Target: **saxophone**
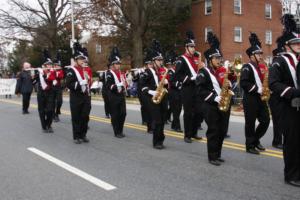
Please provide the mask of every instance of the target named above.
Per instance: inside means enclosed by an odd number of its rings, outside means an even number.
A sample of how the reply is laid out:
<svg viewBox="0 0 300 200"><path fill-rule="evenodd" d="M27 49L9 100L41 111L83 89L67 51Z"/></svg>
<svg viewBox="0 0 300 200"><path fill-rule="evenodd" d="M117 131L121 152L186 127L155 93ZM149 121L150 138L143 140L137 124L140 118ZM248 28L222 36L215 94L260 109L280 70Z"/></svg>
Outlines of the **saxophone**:
<svg viewBox="0 0 300 200"><path fill-rule="evenodd" d="M262 90L261 99L262 101L266 101L267 102L270 98L270 90L268 84L269 86L269 70L266 70L264 78L262 85Z"/></svg>
<svg viewBox="0 0 300 200"><path fill-rule="evenodd" d="M156 95L152 97L152 102L155 104L160 104L162 100L168 91L167 90L164 86L164 83L167 76L169 70L167 70L164 74L156 90Z"/></svg>
<svg viewBox="0 0 300 200"><path fill-rule="evenodd" d="M229 68L226 71L225 76L224 74L224 79L220 95L221 96L221 100L218 106L219 110L223 112L227 112L230 106L232 96L235 94L229 89L230 85L230 81L228 80Z"/></svg>

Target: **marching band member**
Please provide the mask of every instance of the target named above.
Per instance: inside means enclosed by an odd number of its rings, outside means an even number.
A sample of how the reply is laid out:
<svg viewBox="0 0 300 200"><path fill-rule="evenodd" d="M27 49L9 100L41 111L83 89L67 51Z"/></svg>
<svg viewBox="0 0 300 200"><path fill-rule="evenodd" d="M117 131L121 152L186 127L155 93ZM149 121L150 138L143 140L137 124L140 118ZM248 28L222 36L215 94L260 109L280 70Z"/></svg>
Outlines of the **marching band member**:
<svg viewBox="0 0 300 200"><path fill-rule="evenodd" d="M275 148L283 150L283 138L282 136L283 132L281 123L280 118L282 111L283 113L282 106L280 106L282 103L280 96L277 93L271 92L269 103L271 114L272 119L273 123L273 137L272 146ZM273 50L273 61L271 62L275 63L277 58L281 59L280 58L280 55L285 52L284 45L283 47L282 37L280 36L277 40L277 48Z"/></svg>
<svg viewBox="0 0 300 200"><path fill-rule="evenodd" d="M90 87L89 82L92 78L85 70L86 62L86 56L80 44L76 42L74 45L74 52L75 65L70 67L67 72L66 79L66 85L70 92L70 103L73 133L74 144L79 144L83 142L88 144L89 140L86 136L88 130L88 126L89 116L91 108L91 98L89 88Z"/></svg>
<svg viewBox="0 0 300 200"><path fill-rule="evenodd" d="M170 107L170 116L172 113L172 118L171 129L177 132L182 132L181 128L180 119L180 114L182 109L181 94L180 95L181 84L176 84L175 75L175 68L177 55L174 51L170 51L167 55L166 64L169 70L168 72L169 80L169 90L168 94Z"/></svg>
<svg viewBox="0 0 300 200"><path fill-rule="evenodd" d="M247 55L249 56L250 62L243 65L242 69L241 74L240 84L244 91L243 102L244 111L245 115L245 125L246 147L246 152L253 154L259 154L259 151L264 151L265 149L260 142L260 138L262 138L266 132L268 128L270 120L267 102L262 100L261 96L263 92L263 87L264 77L259 66L259 63L262 62L262 56L263 52L261 48L261 44L255 33L251 33L249 39L251 46L246 51ZM256 118L260 122L256 129L255 127Z"/></svg>
<svg viewBox="0 0 300 200"><path fill-rule="evenodd" d="M195 116L195 81L197 76L198 68L199 63L194 62L200 58L196 55L195 46L194 36L191 31L187 33L187 38L185 42L185 53L179 57L177 63L176 62L175 78L177 82L176 84L182 84L181 95L183 105L184 113L184 140L187 144L192 142L192 138L197 139L203 139L197 136L197 132L199 124L199 120Z"/></svg>
<svg viewBox="0 0 300 200"><path fill-rule="evenodd" d="M45 61L42 65L47 69L39 68L33 80L33 84L38 84L37 92L38 110L41 123L43 132L46 133L53 133L53 130L51 126L52 124L54 112L54 97L53 82L56 78L56 73L54 69L51 69L53 64L48 51L44 49L44 57Z"/></svg>
<svg viewBox="0 0 300 200"><path fill-rule="evenodd" d="M296 32L297 28L293 15L287 14L282 17L282 22L284 26L284 31L282 37L282 46L287 50L274 60L270 69L269 82L271 91L279 96L280 100L279 109L284 111L280 113L280 124L282 127L282 132L284 136L283 149L284 165L284 177L286 183L300 188L300 125L299 121L300 117L300 91L299 87L300 69L299 59L300 51L300 35Z"/></svg>
<svg viewBox="0 0 300 200"><path fill-rule="evenodd" d="M216 71L221 65L221 60L222 56L219 49L219 41L215 35L210 32L208 35L208 41L211 47L204 52L205 57L207 61L208 65L207 67L202 67L199 71L196 81L196 92L197 96L196 117L198 113L203 113L203 116L208 127L206 134L207 138L207 143L208 159L210 164L217 166L221 165L221 163L225 161L221 157L221 153L223 141L226 134L226 130L228 126L226 118L227 113L220 110L218 107L223 97L221 95L221 90L223 82L218 76Z"/></svg>
<svg viewBox="0 0 300 200"><path fill-rule="evenodd" d="M161 51L160 44L157 40L153 40L152 47L152 64L148 63L148 67L143 74L141 78L141 83L142 91L145 96L145 100L147 107L147 111L150 111L153 133L153 147L156 149L163 149L164 147L163 143L165 138L164 131L165 114L167 110L167 106L166 104L167 98L165 95L160 102L154 103L153 98L157 97L158 93L157 92L157 88L161 86L162 82L158 73L159 68L162 66L163 62L162 52ZM147 52L150 53L150 51Z"/></svg>
<svg viewBox="0 0 300 200"><path fill-rule="evenodd" d="M56 122L60 121L59 116L61 113L61 111L60 111L63 101L63 91L62 82L64 78L64 73L63 69L59 69L61 70L56 70L56 78L53 82L54 98L54 107L55 105L54 114L54 122ZM61 60L60 49L57 53L56 58L56 60L54 64L54 67L61 67Z"/></svg>
<svg viewBox="0 0 300 200"><path fill-rule="evenodd" d="M125 137L123 130L124 125L126 116L126 110L125 93L125 89L124 76L122 79L122 74L120 69L121 65L121 57L119 51L117 47L114 47L109 58L109 61L111 68L107 73L106 81L106 85L108 93L107 92L110 109L111 119L111 123L113 127L114 133L116 138L121 138Z"/></svg>

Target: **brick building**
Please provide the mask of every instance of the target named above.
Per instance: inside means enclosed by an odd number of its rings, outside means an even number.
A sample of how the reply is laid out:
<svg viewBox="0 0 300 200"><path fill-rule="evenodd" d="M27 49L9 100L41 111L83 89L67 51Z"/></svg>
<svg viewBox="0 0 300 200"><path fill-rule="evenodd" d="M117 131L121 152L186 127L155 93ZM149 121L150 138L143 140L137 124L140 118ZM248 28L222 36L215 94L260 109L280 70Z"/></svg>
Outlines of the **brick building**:
<svg viewBox="0 0 300 200"><path fill-rule="evenodd" d="M205 51L208 47L206 40L206 36L209 31L213 31L218 37L221 43L221 50L225 59L232 61L235 57L241 55L245 63L248 59L245 51L249 46L249 42L248 38L250 34L250 31L256 33L262 42L262 48L266 58L270 58L272 55L272 51L276 46L276 38L282 34L282 26L280 22L280 18L282 15L282 6L278 0L194 0L192 7L192 13L190 19L185 22L181 28L183 34L186 30L191 29L194 33L196 38L197 48L201 52Z"/></svg>

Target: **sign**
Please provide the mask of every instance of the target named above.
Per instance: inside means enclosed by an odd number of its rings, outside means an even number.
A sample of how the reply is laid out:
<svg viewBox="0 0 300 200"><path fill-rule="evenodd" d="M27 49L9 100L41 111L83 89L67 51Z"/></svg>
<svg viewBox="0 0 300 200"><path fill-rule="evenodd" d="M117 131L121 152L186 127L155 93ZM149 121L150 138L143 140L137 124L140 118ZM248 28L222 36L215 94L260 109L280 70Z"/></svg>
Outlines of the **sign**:
<svg viewBox="0 0 300 200"><path fill-rule="evenodd" d="M16 85L17 81L17 79L0 79L0 95L8 95L12 94L11 95L15 94Z"/></svg>

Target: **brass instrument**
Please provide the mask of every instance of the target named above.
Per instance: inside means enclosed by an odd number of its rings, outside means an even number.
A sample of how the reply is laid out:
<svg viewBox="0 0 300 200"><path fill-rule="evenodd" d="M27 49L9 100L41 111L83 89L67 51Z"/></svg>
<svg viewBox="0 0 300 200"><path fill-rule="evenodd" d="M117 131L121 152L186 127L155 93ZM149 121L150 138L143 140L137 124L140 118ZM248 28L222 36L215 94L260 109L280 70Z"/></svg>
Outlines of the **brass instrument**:
<svg viewBox="0 0 300 200"><path fill-rule="evenodd" d="M223 85L222 86L220 96L221 96L221 100L218 106L220 111L225 112L227 112L230 106L231 100L231 99L234 94L229 88L230 86L230 82L228 78L229 70L230 69L226 69L226 73L224 75Z"/></svg>
<svg viewBox="0 0 300 200"><path fill-rule="evenodd" d="M157 87L156 91L156 95L152 97L152 102L155 104L160 104L162 100L168 91L167 90L164 86L164 83L168 73L168 69L164 74L160 82L159 81L159 85Z"/></svg>
<svg viewBox="0 0 300 200"><path fill-rule="evenodd" d="M239 57L237 57L235 58L233 63L231 64L231 68L235 73L237 77L237 83L241 82L240 81L240 77L241 71L243 65L242 63L242 59L240 55Z"/></svg>
<svg viewBox="0 0 300 200"><path fill-rule="evenodd" d="M40 67L38 68L28 68L23 70L28 71L37 71L41 69L42 70L52 70L50 69L55 70L60 70L63 68L59 67L43 67L45 68L41 67L43 68Z"/></svg>
<svg viewBox="0 0 300 200"><path fill-rule="evenodd" d="M269 71L267 67L267 70L265 72L264 79L262 85L262 90L261 99L262 101L266 101L267 102L270 98L269 80ZM267 64L266 62L266 66L268 66Z"/></svg>

